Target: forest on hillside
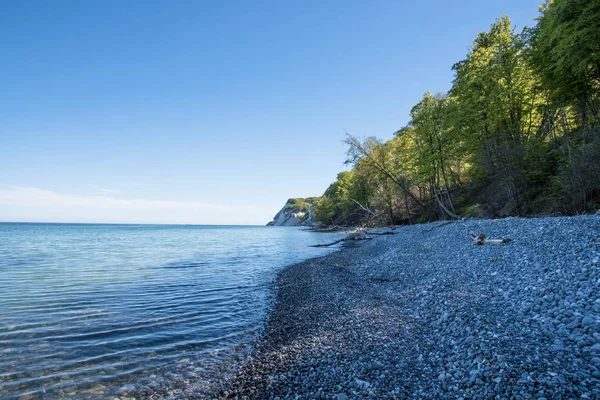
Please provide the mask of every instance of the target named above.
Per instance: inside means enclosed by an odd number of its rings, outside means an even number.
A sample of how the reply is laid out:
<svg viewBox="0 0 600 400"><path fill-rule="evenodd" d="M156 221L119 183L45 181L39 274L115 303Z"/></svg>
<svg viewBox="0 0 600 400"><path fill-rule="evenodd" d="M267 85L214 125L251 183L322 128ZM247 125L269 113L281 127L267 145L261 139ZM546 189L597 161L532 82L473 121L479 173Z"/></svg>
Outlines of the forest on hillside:
<svg viewBox="0 0 600 400"><path fill-rule="evenodd" d="M365 225L400 224L474 216L487 217L564 214L568 215L597 211L600 204L600 0L549 0L542 5L534 27L517 32L508 16L499 17L489 29L476 37L468 54L453 66L454 82L448 93L427 93L411 110L409 123L394 133L394 139L384 142L373 137L360 138L348 134L345 141L348 146L347 163L352 169L339 173L317 204L314 216L325 225Z"/></svg>

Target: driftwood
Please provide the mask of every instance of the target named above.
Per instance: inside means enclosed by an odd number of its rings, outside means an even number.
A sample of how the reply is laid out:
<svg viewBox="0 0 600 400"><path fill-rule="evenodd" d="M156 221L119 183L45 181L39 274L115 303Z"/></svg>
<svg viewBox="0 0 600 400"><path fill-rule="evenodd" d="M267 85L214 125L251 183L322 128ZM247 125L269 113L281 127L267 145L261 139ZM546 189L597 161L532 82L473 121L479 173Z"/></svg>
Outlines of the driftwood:
<svg viewBox="0 0 600 400"><path fill-rule="evenodd" d="M373 238L374 237L354 236L348 236L350 237L343 238L330 243L324 244L320 244L312 245L309 247L327 247L347 241L362 240L372 240Z"/></svg>
<svg viewBox="0 0 600 400"><path fill-rule="evenodd" d="M383 235L393 235L397 234L397 232L389 231L379 232L375 232L365 231L366 234L372 235L376 235L380 236Z"/></svg>
<svg viewBox="0 0 600 400"><path fill-rule="evenodd" d="M472 231L469 232L469 233L474 245L495 244L495 245L508 243L512 240L507 238L503 239L486 239L486 234L482 233L478 235L476 234Z"/></svg>
<svg viewBox="0 0 600 400"><path fill-rule="evenodd" d="M446 221L437 225L435 225L428 229L422 230L422 233L426 233L431 231L434 229L439 228L443 226L448 225L457 221L453 220L450 220L452 221Z"/></svg>
<svg viewBox="0 0 600 400"><path fill-rule="evenodd" d="M310 230L316 233L322 233L337 232L342 230L345 228L335 225L333 226L324 227L318 228L310 228Z"/></svg>

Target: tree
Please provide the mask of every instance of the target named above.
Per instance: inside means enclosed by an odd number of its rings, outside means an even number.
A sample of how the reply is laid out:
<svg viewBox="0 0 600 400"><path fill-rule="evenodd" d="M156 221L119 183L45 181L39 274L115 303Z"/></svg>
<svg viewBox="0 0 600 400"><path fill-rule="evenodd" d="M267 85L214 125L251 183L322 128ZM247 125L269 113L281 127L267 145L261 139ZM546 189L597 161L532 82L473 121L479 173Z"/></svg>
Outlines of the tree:
<svg viewBox="0 0 600 400"><path fill-rule="evenodd" d="M560 107L570 103L578 109L582 124L590 118L598 116L600 109L599 101L600 85L600 0L547 0L540 10L541 14L536 27L531 30L532 57L535 65L551 96L552 101Z"/></svg>
<svg viewBox="0 0 600 400"><path fill-rule="evenodd" d="M459 218L455 211L450 189L452 172L451 163L454 155L452 154L454 145L458 141L451 137L451 131L448 126L446 111L448 100L445 95L433 96L427 91L422 100L413 107L410 114L411 120L408 128L397 132L396 136L409 138L409 142L404 141L405 153L409 154L412 159L413 171L418 183L426 184L430 197L434 202L440 216L448 216L452 218Z"/></svg>
<svg viewBox="0 0 600 400"><path fill-rule="evenodd" d="M528 148L527 142L536 134L541 120L539 105L543 98L537 78L528 60L526 49L526 36L514 32L509 17L501 17L491 26L489 31L480 33L466 59L454 65L455 79L450 94L456 105L457 114L455 119L456 129L470 136L469 141L477 141L480 145L478 161L491 181L495 181L512 203L514 211L523 212L521 193L527 184L524 169Z"/></svg>
<svg viewBox="0 0 600 400"><path fill-rule="evenodd" d="M531 47L530 51L532 63L540 77L547 99L548 104L543 126L551 140L555 153L559 155L558 170L554 181L562 198L563 205L562 210L570 213L587 211L598 194L600 180L593 167L594 162L600 155L600 126L598 122L600 115L600 0L556 0L545 2L540 11L537 25L529 31Z"/></svg>
<svg viewBox="0 0 600 400"><path fill-rule="evenodd" d="M412 223L415 219L446 218L477 209L487 216L499 216L557 211L574 213L591 210L600 205L600 84L600 0L547 0L542 7L537 26L517 34L508 17L500 17L485 31L477 36L465 58L454 65L455 78L448 94L433 95L428 91L411 110L409 123L385 143L371 136L363 140L347 134L347 163L353 170L341 173L328 189L317 207L319 218L326 223Z"/></svg>

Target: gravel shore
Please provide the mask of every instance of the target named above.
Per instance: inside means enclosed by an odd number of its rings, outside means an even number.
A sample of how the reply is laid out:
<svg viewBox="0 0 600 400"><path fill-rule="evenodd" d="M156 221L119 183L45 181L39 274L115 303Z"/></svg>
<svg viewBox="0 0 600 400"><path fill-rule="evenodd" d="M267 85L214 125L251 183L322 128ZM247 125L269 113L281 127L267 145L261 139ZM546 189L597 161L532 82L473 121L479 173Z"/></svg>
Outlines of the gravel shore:
<svg viewBox="0 0 600 400"><path fill-rule="evenodd" d="M286 268L277 277L275 304L262 336L248 361L232 376L224 381L215 397L225 398L294 399L408 398L429 399L503 399L600 398L600 216L564 218L477 220L460 222L438 227L436 223L398 228L394 236L380 236L351 248ZM472 230L493 239L510 238L512 242L501 245L474 246L467 235Z"/></svg>

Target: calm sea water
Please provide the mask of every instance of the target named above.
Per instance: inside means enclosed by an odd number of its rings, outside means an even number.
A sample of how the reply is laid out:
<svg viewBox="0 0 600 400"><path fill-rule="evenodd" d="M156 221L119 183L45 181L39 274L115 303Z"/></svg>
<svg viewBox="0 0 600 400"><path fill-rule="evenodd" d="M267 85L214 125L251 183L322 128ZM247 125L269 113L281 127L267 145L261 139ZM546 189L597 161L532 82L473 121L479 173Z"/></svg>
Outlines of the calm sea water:
<svg viewBox="0 0 600 400"><path fill-rule="evenodd" d="M331 251L308 245L330 241L333 235L311 233L295 228L211 226L32 224L0 224L0 398L42 398L115 395L149 379L175 386L182 381L206 378L224 355L253 340L264 319L271 282L280 267ZM188 375L174 374L183 364Z"/></svg>

